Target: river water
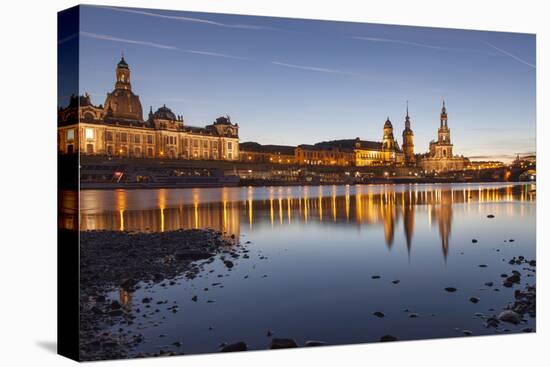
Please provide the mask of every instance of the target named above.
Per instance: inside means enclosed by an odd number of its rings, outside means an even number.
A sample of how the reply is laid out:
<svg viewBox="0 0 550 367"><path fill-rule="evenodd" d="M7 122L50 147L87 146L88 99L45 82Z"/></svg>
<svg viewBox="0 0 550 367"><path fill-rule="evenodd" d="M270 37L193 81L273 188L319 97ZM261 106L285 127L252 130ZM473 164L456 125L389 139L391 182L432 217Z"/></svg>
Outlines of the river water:
<svg viewBox="0 0 550 367"><path fill-rule="evenodd" d="M133 325L126 327L146 336L138 351L153 352L163 349L187 354L218 351L220 342L246 341L250 349L266 349L269 345L268 329L277 337L292 337L301 345L307 340L320 340L329 344L346 344L378 341L382 335L392 335L401 340L462 336L466 333L485 335L513 332L536 327L534 318L519 325L502 324L500 328L487 328L479 316L496 314L513 299L513 290L535 283L534 273L522 276L522 284L513 288L503 288L501 274L523 269L507 263L510 258L521 255L528 259L535 259L535 184L420 184L416 185L380 185L134 190L85 190L80 193L80 230L168 231L183 228L212 228L234 237L249 250L249 258L238 258L233 269L227 269L219 258L205 266L203 274L195 279L178 278L176 284L143 287L131 295L123 290L110 294L133 309L142 308L141 299L148 297L179 305L179 313L170 312L166 305L158 306L159 312L147 318L138 317ZM60 218L62 227L76 227L76 215L68 212ZM60 199L69 207L79 198L63 192ZM445 287L456 287L457 292L447 293ZM372 312L383 312L384 318L375 317ZM472 296L480 299L476 304L469 301ZM495 282L489 288L485 282ZM180 341L181 347L171 346Z"/></svg>

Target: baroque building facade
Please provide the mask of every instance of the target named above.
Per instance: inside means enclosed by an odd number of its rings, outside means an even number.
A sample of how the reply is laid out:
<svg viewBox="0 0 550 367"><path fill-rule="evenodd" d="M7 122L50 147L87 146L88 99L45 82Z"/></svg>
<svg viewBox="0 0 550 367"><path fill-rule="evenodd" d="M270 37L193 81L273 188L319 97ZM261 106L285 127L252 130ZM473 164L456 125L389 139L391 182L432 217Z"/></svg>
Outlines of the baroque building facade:
<svg viewBox="0 0 550 367"><path fill-rule="evenodd" d="M150 109L147 119L143 120L143 111L139 96L133 93L130 81L131 72L123 56L116 68L116 80L114 90L107 95L104 105L94 105L89 95L71 97L69 105L58 111L59 126L58 131L58 149L61 154L105 155L123 157L218 160L239 161L239 125L231 122L229 116L218 117L212 124L203 127L187 126L182 116L177 115L164 105L154 112Z"/></svg>
<svg viewBox="0 0 550 367"><path fill-rule="evenodd" d="M378 166L414 164L414 152L413 137L407 110L406 127L403 133L405 149L401 149L393 133L393 126L389 118L384 122L382 141L375 141L361 140L360 138L325 141L312 144L304 144L296 146L263 145L253 142L241 143L240 148L242 162L274 163L285 164L336 166Z"/></svg>
<svg viewBox="0 0 550 367"><path fill-rule="evenodd" d="M425 172L430 173L463 170L469 166L469 160L462 156L453 155L453 145L451 141L451 131L448 125L448 117L444 100L440 116L440 126L438 129L438 136L437 140L432 140L429 145L429 152L420 156L419 165Z"/></svg>

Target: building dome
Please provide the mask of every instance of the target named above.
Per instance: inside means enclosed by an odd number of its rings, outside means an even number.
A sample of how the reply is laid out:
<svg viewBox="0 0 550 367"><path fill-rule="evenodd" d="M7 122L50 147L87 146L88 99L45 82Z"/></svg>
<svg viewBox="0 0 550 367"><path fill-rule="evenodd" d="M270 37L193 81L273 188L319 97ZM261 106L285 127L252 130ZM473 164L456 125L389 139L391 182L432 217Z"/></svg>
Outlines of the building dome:
<svg viewBox="0 0 550 367"><path fill-rule="evenodd" d="M231 125L231 120L229 116L222 116L215 119L217 120L213 123L216 125Z"/></svg>
<svg viewBox="0 0 550 367"><path fill-rule="evenodd" d="M130 69L123 56L117 65L116 72L116 81L114 90L110 93L108 93L104 105L106 117L112 119L119 119L139 121L143 121L143 116L141 103L138 96L133 93L131 89L130 78Z"/></svg>
<svg viewBox="0 0 550 367"><path fill-rule="evenodd" d="M116 89L112 92L107 94L107 97L104 104L104 107L108 117L141 121L143 120L142 107L138 96L132 93L132 91L128 89Z"/></svg>
<svg viewBox="0 0 550 367"><path fill-rule="evenodd" d="M172 120L177 120L177 118L175 114L171 111L172 110L164 105L161 107L153 114L153 118L155 119Z"/></svg>

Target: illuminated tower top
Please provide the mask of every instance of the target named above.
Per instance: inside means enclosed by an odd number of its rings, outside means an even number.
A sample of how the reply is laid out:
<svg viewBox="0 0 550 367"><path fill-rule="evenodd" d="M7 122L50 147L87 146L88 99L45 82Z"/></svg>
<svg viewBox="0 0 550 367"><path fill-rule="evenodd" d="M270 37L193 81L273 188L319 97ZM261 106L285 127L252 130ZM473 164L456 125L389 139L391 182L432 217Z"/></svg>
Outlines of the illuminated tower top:
<svg viewBox="0 0 550 367"><path fill-rule="evenodd" d="M124 89L131 90L130 77L130 70L128 65L125 60L122 54L121 59L117 65L116 72L116 80L115 89Z"/></svg>
<svg viewBox="0 0 550 367"><path fill-rule="evenodd" d="M442 108L440 118L440 126L443 127L447 127L447 122L448 118L447 117L447 113L444 99L443 101Z"/></svg>

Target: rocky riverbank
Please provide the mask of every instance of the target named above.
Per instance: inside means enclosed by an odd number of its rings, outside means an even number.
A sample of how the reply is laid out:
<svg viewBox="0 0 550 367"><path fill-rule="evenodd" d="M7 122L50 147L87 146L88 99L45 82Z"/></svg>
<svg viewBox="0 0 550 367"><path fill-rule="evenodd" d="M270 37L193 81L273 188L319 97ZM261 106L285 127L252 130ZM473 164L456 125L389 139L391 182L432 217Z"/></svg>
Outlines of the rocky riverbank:
<svg viewBox="0 0 550 367"><path fill-rule="evenodd" d="M164 290L205 280L215 278L184 296L194 304L217 305L219 300L212 297L212 293L228 285L224 278L243 268L250 259L267 260L266 254L246 240L241 246L237 239L212 230L182 230L170 232L138 233L111 231L99 231L81 232L81 292L80 296L81 326L80 352L82 360L119 359L120 358L177 355L195 351L187 348L186 341L181 338L174 338L163 330L152 336L150 330L160 325L170 325L184 313L185 301L161 295ZM451 284L438 290L448 297L462 297L462 301L482 306L473 316L479 320L481 329L487 327L486 332L456 328L462 335L485 335L489 333L534 332L533 320L536 316L536 289L535 285L536 261L521 256L497 258L506 265L479 286L479 290L495 292L506 291L508 295L504 301L483 310L486 300L481 292L465 294L460 284ZM329 345L331 341L294 339L295 335L279 334L270 329L278 325L269 325L265 340L248 340L239 330L226 339L211 334L219 349L214 348L209 351L233 352L249 350L290 348ZM385 273L370 275L365 281L387 282L388 287L401 287L407 279L387 278ZM370 341L388 342L407 339L400 334L387 335L381 334L371 336ZM373 320L391 320L392 312L374 309L372 315ZM425 316L435 317L440 315L413 312L407 308L403 310L411 320L421 320ZM470 265L478 268L491 269L492 262L483 265L476 262ZM509 248L518 242L511 238L503 241ZM256 274L257 279L272 278L262 271ZM209 331L217 329L218 325L204 323ZM248 273L240 273L244 281L254 276ZM474 239L471 246L480 246L484 241ZM160 293L150 292L151 288L162 289ZM159 343L147 348L158 338ZM219 268L215 270L211 267L217 264ZM256 264L247 271L254 271ZM186 314L197 315L190 311Z"/></svg>
<svg viewBox="0 0 550 367"><path fill-rule="evenodd" d="M159 233L136 233L112 231L87 231L80 234L80 360L115 359L129 357L131 349L143 341L143 335L126 331L123 325L131 325L135 317L126 306L117 300L108 299L105 294L115 289L133 292L145 283L170 283L175 276L183 274L188 278L194 278L201 270L203 265L214 260L214 256L222 251L232 256L239 246L235 242L234 238L226 238L219 232L211 230L183 230ZM114 325L121 326L116 333L105 331ZM148 303L144 298L143 303Z"/></svg>

